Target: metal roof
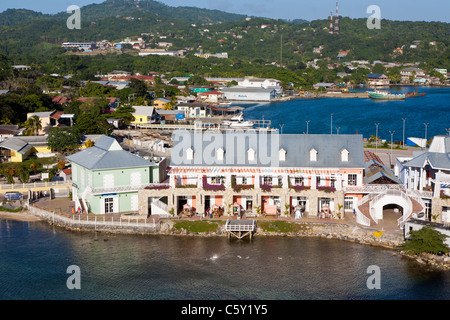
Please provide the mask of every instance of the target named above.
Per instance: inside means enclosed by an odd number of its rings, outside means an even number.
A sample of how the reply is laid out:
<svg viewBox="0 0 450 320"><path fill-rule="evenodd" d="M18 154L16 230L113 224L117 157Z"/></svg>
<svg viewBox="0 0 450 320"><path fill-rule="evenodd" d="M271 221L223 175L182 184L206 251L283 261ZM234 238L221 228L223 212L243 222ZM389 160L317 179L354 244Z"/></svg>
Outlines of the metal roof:
<svg viewBox="0 0 450 320"><path fill-rule="evenodd" d="M315 168L365 168L362 135L296 134L285 134L241 133L194 133L180 131L173 134L174 145L171 156L171 166L254 167ZM218 149L225 150L223 160L219 160L216 155ZM192 160L188 160L186 151L190 148L195 152ZM317 161L311 161L310 153L314 149L317 153ZM344 150L348 150L348 161L342 161L342 154ZM253 149L255 156L254 161L248 158L249 149ZM279 154L283 148L285 152L285 160L280 160Z"/></svg>
<svg viewBox="0 0 450 320"><path fill-rule="evenodd" d="M138 156L132 154L127 151L123 150L119 143L114 138L106 136L101 136L93 147L89 148L67 157L67 159L89 170L101 170L125 168L136 167L148 167L155 165L151 162L146 160Z"/></svg>

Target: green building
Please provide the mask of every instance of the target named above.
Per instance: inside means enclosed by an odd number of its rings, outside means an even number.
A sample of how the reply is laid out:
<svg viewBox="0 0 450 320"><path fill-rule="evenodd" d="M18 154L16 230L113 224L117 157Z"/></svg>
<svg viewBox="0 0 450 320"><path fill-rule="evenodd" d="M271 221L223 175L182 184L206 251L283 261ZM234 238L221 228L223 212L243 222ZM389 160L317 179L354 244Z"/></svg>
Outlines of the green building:
<svg viewBox="0 0 450 320"><path fill-rule="evenodd" d="M159 183L159 166L140 157L123 150L119 143L113 137L101 136L94 146L67 157L71 161L72 171L72 196L76 210L88 211L96 214L115 213L120 213L138 211L138 190L143 188L153 183Z"/></svg>

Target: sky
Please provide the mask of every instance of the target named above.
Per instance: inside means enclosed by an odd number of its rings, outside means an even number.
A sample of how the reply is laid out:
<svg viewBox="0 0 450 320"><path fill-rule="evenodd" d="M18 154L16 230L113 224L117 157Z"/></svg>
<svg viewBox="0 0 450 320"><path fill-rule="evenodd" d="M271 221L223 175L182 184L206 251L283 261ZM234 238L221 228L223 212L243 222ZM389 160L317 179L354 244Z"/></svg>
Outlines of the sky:
<svg viewBox="0 0 450 320"><path fill-rule="evenodd" d="M279 19L303 19L307 20L326 19L332 10L335 14L336 6L336 0L330 0L206 0L159 0L159 2L172 6L190 6L211 9L216 9L227 12ZM369 6L376 5L380 8L381 19L416 21L438 21L450 23L450 0L340 0L339 5L339 15L352 18L369 18L373 12L366 13ZM10 8L23 8L50 14L66 11L70 5L77 5L81 7L88 4L104 2L102 0L0 0L0 13Z"/></svg>

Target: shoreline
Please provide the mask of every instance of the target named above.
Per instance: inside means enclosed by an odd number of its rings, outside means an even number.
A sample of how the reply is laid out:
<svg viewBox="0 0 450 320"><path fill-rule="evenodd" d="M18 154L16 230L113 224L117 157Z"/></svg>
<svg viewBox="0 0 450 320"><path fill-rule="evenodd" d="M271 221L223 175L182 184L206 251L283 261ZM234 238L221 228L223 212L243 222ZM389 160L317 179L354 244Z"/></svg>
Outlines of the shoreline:
<svg viewBox="0 0 450 320"><path fill-rule="evenodd" d="M396 232L390 232L386 231L380 232L375 229L366 228L340 223L332 222L288 221L290 225L300 227L300 230L286 232L278 231L265 231L259 225L254 233L258 237L291 238L316 238L345 241L365 245L383 248L392 251L394 255L397 254L415 261L421 265L441 271L450 271L450 258L449 254L441 256L425 253L414 255L410 255L400 250L399 247L405 241L403 234ZM217 237L226 238L227 234L224 230L223 224L218 224L217 231L198 232L182 229L178 230L173 227L176 221L168 220L161 221L159 230L151 231L132 227L126 228L97 227L95 228L70 226L66 224L52 222L51 220L29 214L24 210L18 212L0 212L0 220L11 220L23 222L45 222L49 225L56 226L72 232L79 232L102 233L106 235L115 235L119 234L128 235L154 236L197 237L207 238L210 237ZM207 223L217 224L219 220L211 220ZM271 222L277 222L282 220L264 220Z"/></svg>

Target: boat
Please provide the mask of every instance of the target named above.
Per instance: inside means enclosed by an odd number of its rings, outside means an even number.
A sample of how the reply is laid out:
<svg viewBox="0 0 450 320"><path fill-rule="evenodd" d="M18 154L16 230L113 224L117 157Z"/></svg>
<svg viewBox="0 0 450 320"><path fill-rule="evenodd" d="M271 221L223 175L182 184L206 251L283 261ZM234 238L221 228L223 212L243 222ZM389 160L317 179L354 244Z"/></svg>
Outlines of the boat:
<svg viewBox="0 0 450 320"><path fill-rule="evenodd" d="M238 115L234 116L228 120L223 121L222 124L223 126L227 126L236 128L237 127L246 128L250 128L254 126L254 124L252 121L244 120L243 113L239 113Z"/></svg>
<svg viewBox="0 0 450 320"><path fill-rule="evenodd" d="M387 91L384 91L377 90L373 91L368 91L368 93L369 97L373 99L386 100L402 100L406 99L406 94L403 93L399 94L394 94Z"/></svg>
<svg viewBox="0 0 450 320"><path fill-rule="evenodd" d="M414 89L413 92L407 92L406 95L407 98L414 97L419 97L427 95L424 93L419 93L417 88L417 91L416 89L416 85L414 85Z"/></svg>

